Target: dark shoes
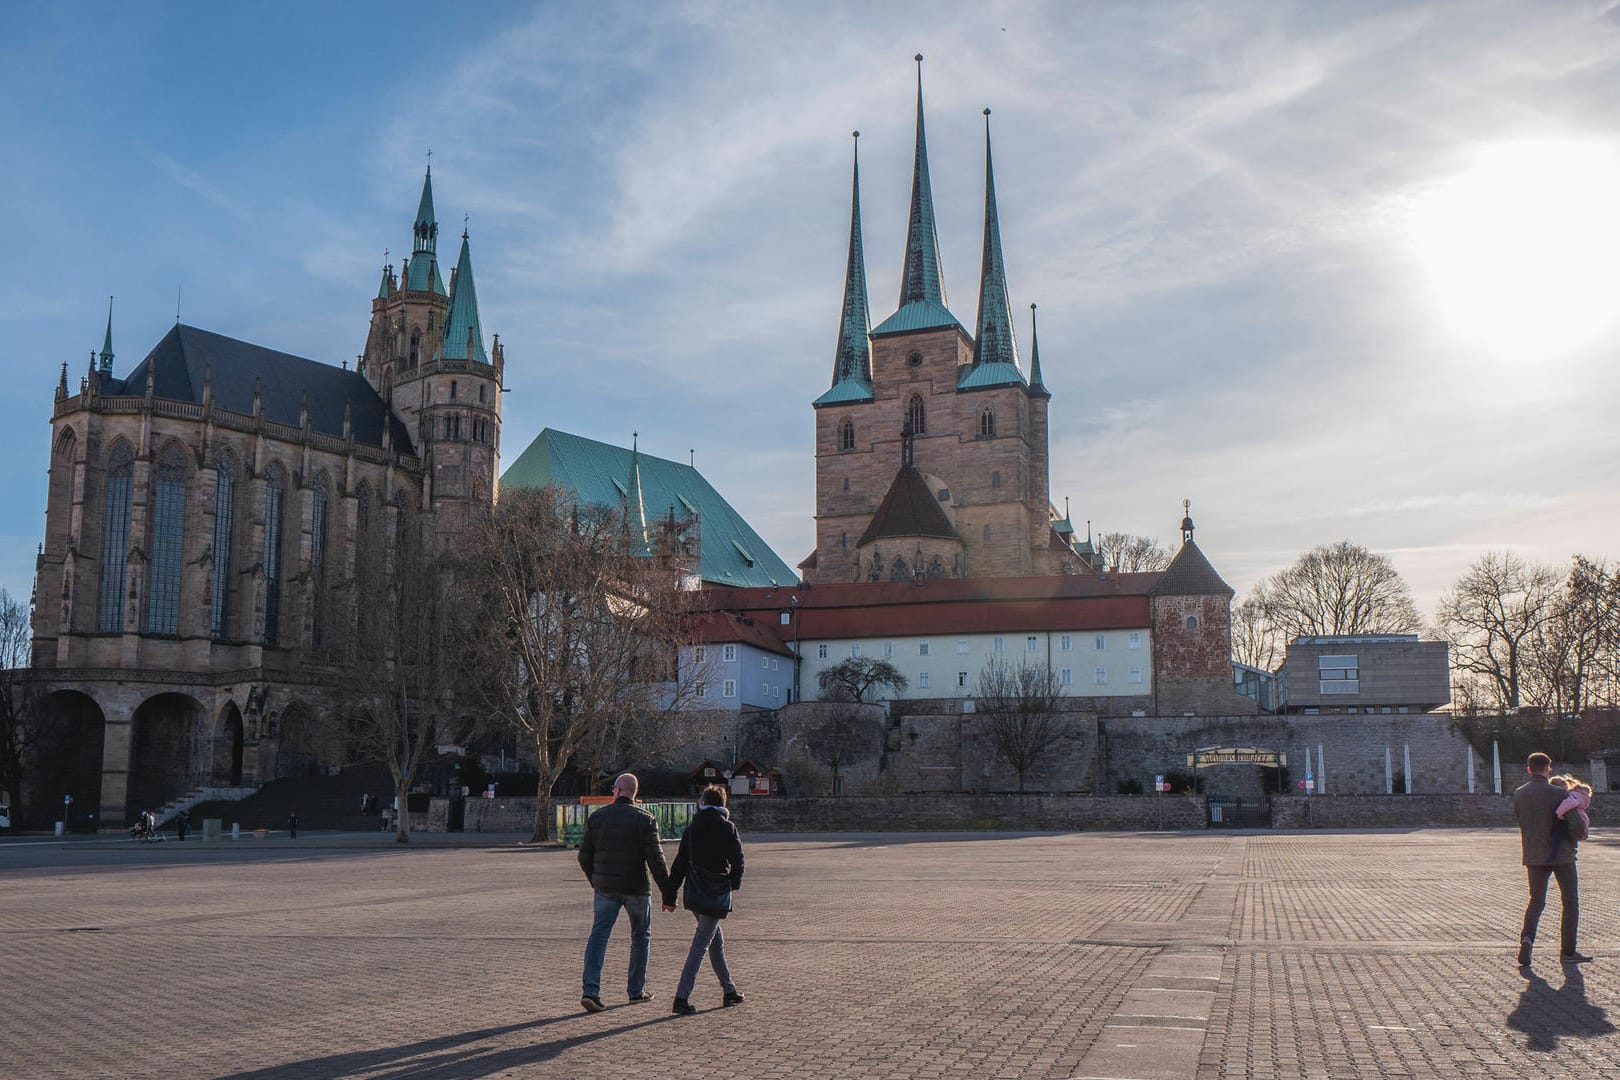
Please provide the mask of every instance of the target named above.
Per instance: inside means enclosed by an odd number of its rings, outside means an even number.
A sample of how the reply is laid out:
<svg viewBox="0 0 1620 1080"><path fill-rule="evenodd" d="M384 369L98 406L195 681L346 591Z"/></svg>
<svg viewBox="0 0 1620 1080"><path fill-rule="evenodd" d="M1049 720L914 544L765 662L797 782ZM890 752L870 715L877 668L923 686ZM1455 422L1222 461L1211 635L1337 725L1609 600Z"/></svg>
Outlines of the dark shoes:
<svg viewBox="0 0 1620 1080"><path fill-rule="evenodd" d="M599 996L587 994L581 997L580 1002L585 1011L589 1013L601 1012L606 1007Z"/></svg>
<svg viewBox="0 0 1620 1080"><path fill-rule="evenodd" d="M639 994L629 995L628 1002L633 1004L654 1001L654 993L645 990Z"/></svg>
<svg viewBox="0 0 1620 1080"><path fill-rule="evenodd" d="M673 998L672 1013L679 1015L691 1015L697 1012L696 1008L689 1003L687 999L679 997Z"/></svg>
<svg viewBox="0 0 1620 1080"><path fill-rule="evenodd" d="M1561 954L1560 961L1564 964L1579 964L1592 962L1593 957L1577 952Z"/></svg>
<svg viewBox="0 0 1620 1080"><path fill-rule="evenodd" d="M1532 943L1528 941L1522 941L1517 956L1517 962L1520 967L1527 967L1531 965L1532 951Z"/></svg>
<svg viewBox="0 0 1620 1080"><path fill-rule="evenodd" d="M745 1000L744 995L739 991L725 991L723 998L723 1007L729 1007L742 1004Z"/></svg>

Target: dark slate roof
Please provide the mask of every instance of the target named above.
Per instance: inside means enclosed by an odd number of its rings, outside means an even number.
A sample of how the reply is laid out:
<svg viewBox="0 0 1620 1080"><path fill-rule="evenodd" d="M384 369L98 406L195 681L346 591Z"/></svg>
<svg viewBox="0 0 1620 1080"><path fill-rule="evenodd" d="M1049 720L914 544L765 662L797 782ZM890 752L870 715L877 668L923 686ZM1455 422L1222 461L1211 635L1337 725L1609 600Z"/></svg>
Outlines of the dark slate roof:
<svg viewBox="0 0 1620 1080"><path fill-rule="evenodd" d="M1151 595L1160 596L1165 595L1178 596L1215 595L1233 596L1235 592L1222 578L1194 542L1189 539L1184 543L1151 591Z"/></svg>
<svg viewBox="0 0 1620 1080"><path fill-rule="evenodd" d="M935 537L961 540L920 471L914 466L903 466L898 472L890 488L856 546L862 546L880 539L907 537Z"/></svg>
<svg viewBox="0 0 1620 1080"><path fill-rule="evenodd" d="M111 396L144 396L149 370L153 375L155 397L201 404L206 369L210 374L215 405L231 412L251 414L256 379L259 383L264 416L272 422L298 427L302 399L307 391L311 427L318 432L342 438L345 404L349 407L355 442L380 447L385 419L391 420L393 447L403 453L414 453L407 427L396 417L389 417L387 405L360 373L273 350L177 323L123 381L116 380L103 392Z"/></svg>

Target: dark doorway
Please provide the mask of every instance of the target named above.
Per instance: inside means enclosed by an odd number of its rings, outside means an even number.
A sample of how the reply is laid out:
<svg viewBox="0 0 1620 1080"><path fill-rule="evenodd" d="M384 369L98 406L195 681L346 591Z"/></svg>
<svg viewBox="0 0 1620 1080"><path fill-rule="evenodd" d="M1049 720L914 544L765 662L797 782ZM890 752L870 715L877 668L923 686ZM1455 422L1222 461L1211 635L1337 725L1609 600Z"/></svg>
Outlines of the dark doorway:
<svg viewBox="0 0 1620 1080"><path fill-rule="evenodd" d="M99 821L106 719L101 709L89 695L76 691L58 691L45 696L42 705L46 719L34 770L25 779L13 824L26 829L48 829L56 820L65 820L69 831L94 831Z"/></svg>
<svg viewBox="0 0 1620 1080"><path fill-rule="evenodd" d="M212 784L236 787L242 785L243 769L243 724L240 711L233 701L225 706L213 738L211 773Z"/></svg>
<svg viewBox="0 0 1620 1080"><path fill-rule="evenodd" d="M187 695L176 693L163 693L146 700L135 712L133 719L128 808L131 813L158 808L194 788L202 786L207 776L195 752L206 731L204 713L199 703Z"/></svg>

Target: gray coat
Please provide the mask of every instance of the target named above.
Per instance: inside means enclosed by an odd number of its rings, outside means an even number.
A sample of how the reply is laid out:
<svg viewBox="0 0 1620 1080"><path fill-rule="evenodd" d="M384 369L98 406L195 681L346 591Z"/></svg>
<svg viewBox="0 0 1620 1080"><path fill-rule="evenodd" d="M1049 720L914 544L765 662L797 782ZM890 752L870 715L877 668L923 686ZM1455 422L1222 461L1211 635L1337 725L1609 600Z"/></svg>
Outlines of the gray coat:
<svg viewBox="0 0 1620 1080"><path fill-rule="evenodd" d="M1529 781L1514 792L1513 799L1514 812L1520 827L1524 866L1547 866L1573 864L1576 860L1576 843L1565 835L1562 822L1556 817L1556 809L1568 793L1550 784L1547 777L1532 774Z"/></svg>

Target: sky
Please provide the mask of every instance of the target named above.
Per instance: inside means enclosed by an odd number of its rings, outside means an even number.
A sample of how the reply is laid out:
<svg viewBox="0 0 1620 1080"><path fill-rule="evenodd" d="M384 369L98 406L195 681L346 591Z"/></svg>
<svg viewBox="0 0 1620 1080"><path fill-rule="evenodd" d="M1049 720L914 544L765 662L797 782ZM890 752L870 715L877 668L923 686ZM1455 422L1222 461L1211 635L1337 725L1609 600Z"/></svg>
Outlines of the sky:
<svg viewBox="0 0 1620 1080"><path fill-rule="evenodd" d="M483 323L507 348L502 460L509 464L546 425L696 465L791 566L813 547L813 399L830 385L848 239L850 132L859 128L865 248L874 324L896 307L910 184L917 52L921 52L932 176L948 302L961 323L974 326L982 238L985 107L991 107L1001 233L1021 355L1028 364L1028 304L1039 303L1042 370L1051 393L1051 498L1080 524L1174 540L1188 498L1200 546L1239 595L1313 546L1348 539L1391 556L1425 613L1474 558L1492 549L1560 565L1575 553L1620 558L1620 422L1620 15L1613 4L1568 2L872 3L285 3L261 5L84 2L0 6L0 196L14 268L0 305L10 391L0 401L0 586L26 597L44 519L52 394L63 361L76 379L101 341L112 294L115 375L129 372L176 320L333 364L360 353L384 257L399 265L430 152L446 273L460 228L469 230Z"/></svg>

